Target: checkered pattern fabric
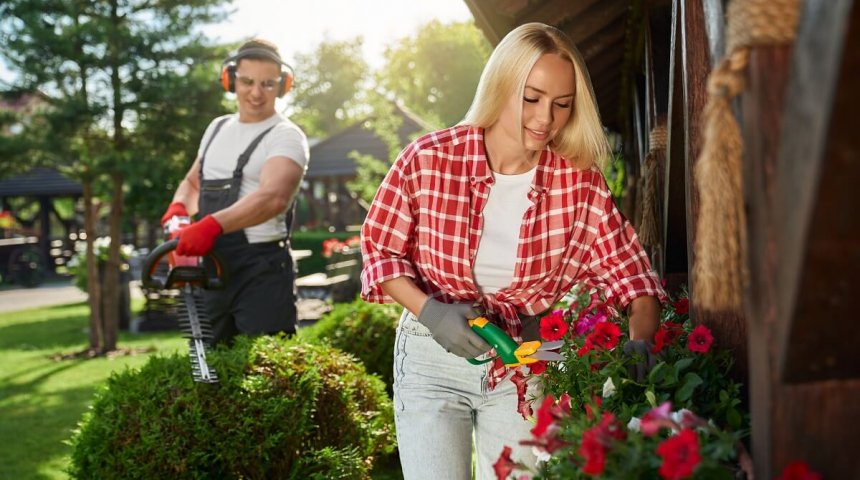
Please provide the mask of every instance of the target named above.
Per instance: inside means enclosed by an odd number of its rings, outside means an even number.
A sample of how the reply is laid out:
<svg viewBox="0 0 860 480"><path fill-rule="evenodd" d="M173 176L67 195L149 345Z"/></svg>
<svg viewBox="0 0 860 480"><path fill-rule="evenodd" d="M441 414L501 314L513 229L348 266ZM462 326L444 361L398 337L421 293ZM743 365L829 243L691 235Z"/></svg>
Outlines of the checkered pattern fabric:
<svg viewBox="0 0 860 480"><path fill-rule="evenodd" d="M363 259L362 299L383 304L394 301L380 289L380 283L402 276L410 276L424 292L444 302L477 302L512 336L519 339L520 325L518 314L533 315L546 311L578 282L597 287L605 293L609 302L622 309L639 296L666 297L632 227L617 209L603 177L596 167L586 170L573 168L565 159L548 149L542 152L529 196L534 205L527 210L520 229L513 283L492 295L482 295L473 280L472 267L481 237L483 222L482 211L494 182L485 152L482 129L466 126L458 126L425 135L410 144L399 156L379 188L361 231ZM503 378L506 371L502 366L494 377Z"/></svg>

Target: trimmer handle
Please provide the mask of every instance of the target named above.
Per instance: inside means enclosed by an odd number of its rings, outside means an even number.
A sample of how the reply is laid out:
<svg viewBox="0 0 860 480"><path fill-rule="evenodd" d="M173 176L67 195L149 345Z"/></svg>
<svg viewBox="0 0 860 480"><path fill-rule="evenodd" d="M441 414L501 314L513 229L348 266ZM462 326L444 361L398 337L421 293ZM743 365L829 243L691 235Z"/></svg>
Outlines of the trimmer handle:
<svg viewBox="0 0 860 480"><path fill-rule="evenodd" d="M142 285L147 288L156 289L162 289L177 288L187 283L196 284L206 289L222 289L226 283L226 271L223 267L223 261L213 250L205 256L210 258L215 267L214 275L211 275L207 268L198 262L198 265L180 265L171 267L166 276L156 276L155 271L160 260L175 249L179 242L178 238L164 242L147 255L142 262Z"/></svg>
<svg viewBox="0 0 860 480"><path fill-rule="evenodd" d="M515 352L520 346L500 328L493 324L483 317L476 317L478 318L468 320L469 326L480 336L496 349L497 355L493 357L483 360L478 360L473 358L467 359L472 365L479 365L487 363L501 357L503 361L506 365L520 364Z"/></svg>

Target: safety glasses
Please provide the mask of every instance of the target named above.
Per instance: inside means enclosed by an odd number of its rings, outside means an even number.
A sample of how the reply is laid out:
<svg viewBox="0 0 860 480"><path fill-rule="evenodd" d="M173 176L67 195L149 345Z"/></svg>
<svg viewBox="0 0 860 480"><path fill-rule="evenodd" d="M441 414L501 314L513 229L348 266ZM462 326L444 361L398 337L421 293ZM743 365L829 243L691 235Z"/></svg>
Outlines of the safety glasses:
<svg viewBox="0 0 860 480"><path fill-rule="evenodd" d="M267 92L273 92L280 86L280 78L261 80L239 74L235 76L237 84L249 89L253 88L255 84L259 83L262 89Z"/></svg>

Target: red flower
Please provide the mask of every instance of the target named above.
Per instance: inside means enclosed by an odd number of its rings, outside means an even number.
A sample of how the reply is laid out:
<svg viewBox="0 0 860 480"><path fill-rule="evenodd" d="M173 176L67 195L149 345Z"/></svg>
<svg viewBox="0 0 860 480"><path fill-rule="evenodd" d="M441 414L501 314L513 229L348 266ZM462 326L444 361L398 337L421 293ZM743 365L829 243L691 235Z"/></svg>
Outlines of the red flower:
<svg viewBox="0 0 860 480"><path fill-rule="evenodd" d="M673 307L676 314L681 315L688 314L689 310L689 299L685 297L673 302Z"/></svg>
<svg viewBox="0 0 860 480"><path fill-rule="evenodd" d="M597 325L592 333L586 338L591 341L594 346L607 350L613 349L618 343L621 333L620 328L615 323L609 322L605 322Z"/></svg>
<svg viewBox="0 0 860 480"><path fill-rule="evenodd" d="M537 412L537 419L535 427L531 431L532 435L538 437L543 435L549 427L551 425L556 421L552 413L552 407L555 400L552 395L548 395L544 400Z"/></svg>
<svg viewBox="0 0 860 480"><path fill-rule="evenodd" d="M585 459L586 463L583 469L584 473L594 476L601 475L605 467L605 449L599 440L598 427L593 427L583 432L582 441L578 453Z"/></svg>
<svg viewBox="0 0 860 480"><path fill-rule="evenodd" d="M806 463L802 461L793 461L786 466L780 475L774 480L821 480L823 477L818 472L812 471Z"/></svg>
<svg viewBox="0 0 860 480"><path fill-rule="evenodd" d="M701 461L699 450L698 437L694 431L689 429L685 429L678 434L667 439L660 443L657 449L657 453L663 460L658 472L664 480L679 480L692 475L696 467Z"/></svg>
<svg viewBox="0 0 860 480"><path fill-rule="evenodd" d="M539 375L545 372L547 365L547 361L538 361L528 365L530 374L535 375Z"/></svg>
<svg viewBox="0 0 860 480"><path fill-rule="evenodd" d="M529 402L527 402L525 398L528 386L526 382L526 378L518 366L510 379L516 386L518 399L517 409L524 419L531 417L533 413Z"/></svg>
<svg viewBox="0 0 860 480"><path fill-rule="evenodd" d="M540 319L540 334L543 339L547 341L555 341L560 340L565 336L568 331L568 325L564 318L563 311L561 310L556 310Z"/></svg>
<svg viewBox="0 0 860 480"><path fill-rule="evenodd" d="M709 350L713 342L713 337L709 329L703 325L698 325L691 333L688 338L687 346L690 351L700 353L707 353Z"/></svg>
<svg viewBox="0 0 860 480"><path fill-rule="evenodd" d="M494 471L498 480L504 480L511 474L516 466L516 464L511 457L512 448L508 446L504 446L502 453L493 466Z"/></svg>
<svg viewBox="0 0 860 480"><path fill-rule="evenodd" d="M594 347L594 345L590 337L588 338L587 338L582 347L579 348L576 353L578 357L582 357L591 351Z"/></svg>
<svg viewBox="0 0 860 480"><path fill-rule="evenodd" d="M683 332L683 327L681 323L667 322L660 326L660 328L655 335L655 342L652 348L652 353L657 354L666 346L676 341L680 337Z"/></svg>

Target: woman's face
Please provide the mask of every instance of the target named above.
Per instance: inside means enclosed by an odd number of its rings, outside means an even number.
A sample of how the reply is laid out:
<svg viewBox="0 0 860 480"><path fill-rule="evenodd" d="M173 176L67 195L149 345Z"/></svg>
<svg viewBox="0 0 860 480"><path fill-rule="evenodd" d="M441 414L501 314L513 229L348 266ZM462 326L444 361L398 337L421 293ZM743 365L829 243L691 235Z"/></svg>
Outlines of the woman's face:
<svg viewBox="0 0 860 480"><path fill-rule="evenodd" d="M537 61L528 75L522 96L515 95L502 112L499 122L506 133L517 139L521 133L525 150L543 150L567 122L571 116L575 91L575 76L573 63L556 54L544 54ZM517 114L518 102L522 102L522 114L521 125L517 125Z"/></svg>

